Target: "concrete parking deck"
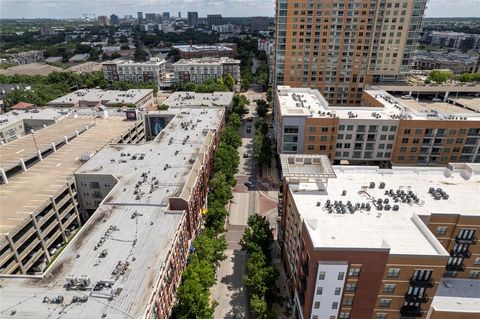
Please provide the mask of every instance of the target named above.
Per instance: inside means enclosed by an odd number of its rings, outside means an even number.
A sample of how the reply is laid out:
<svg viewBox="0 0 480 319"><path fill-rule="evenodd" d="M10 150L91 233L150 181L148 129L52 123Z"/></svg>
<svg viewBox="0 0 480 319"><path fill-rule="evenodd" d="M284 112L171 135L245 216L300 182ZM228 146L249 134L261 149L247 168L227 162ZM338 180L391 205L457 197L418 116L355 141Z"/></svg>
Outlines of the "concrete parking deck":
<svg viewBox="0 0 480 319"><path fill-rule="evenodd" d="M127 130L134 122L124 121L123 117L112 117L105 119L96 119L96 125L68 143L24 173L18 176L7 184L1 186L0 191L0 234L7 233L53 195L58 191L81 165L80 156L91 151L97 151L113 139ZM91 118L84 121L92 121ZM11 152L15 153L13 148Z"/></svg>
<svg viewBox="0 0 480 319"><path fill-rule="evenodd" d="M9 171L17 167L22 168L22 161L25 163L35 158L39 157L38 151L43 154L53 150L68 141L74 139L78 134L82 134L88 128L94 125L94 120L92 116L85 115L75 118L68 118L35 132L34 135L30 134L24 136L7 144L0 146L0 167L8 175Z"/></svg>

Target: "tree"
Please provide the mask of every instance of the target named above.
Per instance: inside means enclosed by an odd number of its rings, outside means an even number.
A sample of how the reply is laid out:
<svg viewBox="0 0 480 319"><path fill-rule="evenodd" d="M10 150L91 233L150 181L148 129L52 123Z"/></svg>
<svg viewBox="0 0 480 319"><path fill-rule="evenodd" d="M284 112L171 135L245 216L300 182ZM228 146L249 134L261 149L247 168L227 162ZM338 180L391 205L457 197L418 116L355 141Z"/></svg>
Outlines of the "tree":
<svg viewBox="0 0 480 319"><path fill-rule="evenodd" d="M134 55L134 60L137 62L142 62L147 60L148 54L143 50L141 46L136 46L135 52Z"/></svg>
<svg viewBox="0 0 480 319"><path fill-rule="evenodd" d="M243 144L242 143L242 142L240 134L238 132L237 128L236 128L232 126L227 126L222 133L221 137L221 141L228 145L232 146L236 149Z"/></svg>
<svg viewBox="0 0 480 319"><path fill-rule="evenodd" d="M224 174L229 185L234 186L236 182L234 175L238 172L238 166L240 162L239 156L237 150L232 146L224 143L220 143L215 155L214 166L214 172L221 172Z"/></svg>
<svg viewBox="0 0 480 319"><path fill-rule="evenodd" d="M451 71L447 71L433 70L429 75L428 79L436 83L441 84L442 84L453 78L453 74Z"/></svg>
<svg viewBox="0 0 480 319"><path fill-rule="evenodd" d="M233 91L235 87L235 81L232 75L233 74L227 73L224 77L224 82L226 86L227 86L230 91Z"/></svg>
<svg viewBox="0 0 480 319"><path fill-rule="evenodd" d="M220 262L226 259L226 256L224 252L227 248L227 244L224 235L217 236L215 232L209 229L207 229L200 235L195 239L194 244L196 251L195 256L200 260L206 260L216 268L219 266Z"/></svg>
<svg viewBox="0 0 480 319"><path fill-rule="evenodd" d="M119 42L124 44L128 44L129 40L128 39L125 35L121 35L119 39Z"/></svg>
<svg viewBox="0 0 480 319"><path fill-rule="evenodd" d="M264 100L257 100L256 104L257 104L256 110L259 117L265 117L268 111L268 103Z"/></svg>
<svg viewBox="0 0 480 319"><path fill-rule="evenodd" d="M221 171L214 173L210 183L210 187L212 190L209 197L210 203L214 203L218 202L221 206L225 206L232 197L231 189L230 185L227 181L225 174Z"/></svg>
<svg viewBox="0 0 480 319"><path fill-rule="evenodd" d="M116 40L112 37L108 37L107 44L110 45L114 45L116 44Z"/></svg>
<svg viewBox="0 0 480 319"><path fill-rule="evenodd" d="M242 120L239 114L234 112L230 114L229 119L229 125L237 130L239 129L242 123Z"/></svg>
<svg viewBox="0 0 480 319"><path fill-rule="evenodd" d="M271 103L273 99L272 92L272 87L270 87L267 89L267 93L266 96L267 102Z"/></svg>
<svg viewBox="0 0 480 319"><path fill-rule="evenodd" d="M233 98L233 104L232 111L236 113L241 116L242 116L248 113L248 110L246 109L246 105L249 104L249 100L243 95L237 94L235 94Z"/></svg>
<svg viewBox="0 0 480 319"><path fill-rule="evenodd" d="M270 254L272 246L274 241L269 222L266 219L266 217L255 214L249 217L247 223L248 227L246 228L240 243L244 249L251 253L260 249L265 256L267 260L270 260Z"/></svg>

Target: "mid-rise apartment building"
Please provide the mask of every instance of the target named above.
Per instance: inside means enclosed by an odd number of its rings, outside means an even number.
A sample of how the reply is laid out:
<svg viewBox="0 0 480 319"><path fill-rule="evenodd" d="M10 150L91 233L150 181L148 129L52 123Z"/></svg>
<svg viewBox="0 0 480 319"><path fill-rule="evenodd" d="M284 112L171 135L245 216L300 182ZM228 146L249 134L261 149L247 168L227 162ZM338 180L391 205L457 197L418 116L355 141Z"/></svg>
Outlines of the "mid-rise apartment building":
<svg viewBox="0 0 480 319"><path fill-rule="evenodd" d="M478 280L480 273L480 247L477 243L476 235L480 229L480 213L474 194L478 192L480 164L454 164L440 168L396 167L389 169L360 166L331 166L327 156L309 155L281 155L281 165L285 183L279 211L280 216L279 239L283 264L287 275L287 285L294 304L296 318L375 319L420 318L444 318L440 312L444 312L446 302L440 297L434 305L437 313L432 316L431 306L443 277L453 280ZM472 306L470 302L451 308L460 314Z"/></svg>
<svg viewBox="0 0 480 319"><path fill-rule="evenodd" d="M177 49L181 58L184 59L198 58L211 57L219 58L220 57L229 57L234 58L237 53L237 45L234 43L217 43L219 44L207 45L196 45L192 44L186 45L173 45L172 48Z"/></svg>
<svg viewBox="0 0 480 319"><path fill-rule="evenodd" d="M110 81L128 81L136 83L147 82L154 82L159 85L166 79L165 60L157 58L152 58L147 62L121 61L116 60L102 63L104 78Z"/></svg>
<svg viewBox="0 0 480 319"><path fill-rule="evenodd" d="M479 99L474 97L448 100L448 94L445 95L446 102L419 102L414 99L400 99L382 90L367 90L362 93L362 107L331 107L328 102L316 89L298 88L291 88L287 86L278 86L274 98L274 122L278 153L319 154L327 155L334 162L347 161L351 164L356 163L407 165L445 165L450 162L480 162L480 116L475 106Z"/></svg>
<svg viewBox="0 0 480 319"><path fill-rule="evenodd" d="M342 0L317 0L311 1L301 0L276 0L275 61L275 84L318 88L328 101L337 105L358 105L361 101L362 92L367 83L401 80L410 69L414 48L419 36L424 11L427 0L412 0L360 1L346 2Z"/></svg>
<svg viewBox="0 0 480 319"><path fill-rule="evenodd" d="M206 207L206 200L214 153L219 141L219 133L223 127L225 112L223 108L172 108L167 111L145 113L143 122L151 139L147 142L138 144L109 144L89 157L80 168L76 169L73 180L74 190L71 182L66 195L73 193L74 199L64 196L60 199L52 199L53 210L47 212L50 219L58 220L57 207L75 205L74 210L81 213L62 212L58 224L63 225L65 215L67 227L75 223L68 237L63 239L60 250L51 251L46 263L35 273L24 273L22 268L2 276L2 307L13 309L16 316L42 318L55 317L66 302L75 305L62 312L64 318L88 318L97 317L120 318L153 318L168 319L171 315L182 273L192 249L190 245L197 235ZM54 231L56 236L62 236L55 225L46 223L44 232ZM44 221L46 217L38 219L31 215L33 227L29 232L38 233L36 221ZM35 251L33 256L28 253L20 256L27 259L41 257L46 253ZM26 246L43 244L43 238L41 232L34 242ZM27 274L20 278L13 274ZM19 257L9 252L13 259ZM6 258L2 249L2 261ZM22 239L28 236L22 233Z"/></svg>
<svg viewBox="0 0 480 319"><path fill-rule="evenodd" d="M199 15L198 17L198 12L188 12L187 15L188 21L188 25L195 27L198 25L198 21Z"/></svg>
<svg viewBox="0 0 480 319"><path fill-rule="evenodd" d="M237 60L226 57L222 57L220 58L183 59L182 59L173 64L175 82L187 82L202 83L208 79L218 78L228 74L232 75L237 84L240 80L240 60Z"/></svg>
<svg viewBox="0 0 480 319"><path fill-rule="evenodd" d="M115 90L87 89L82 89L70 93L47 103L49 107L72 107L76 108L111 107L122 107L124 106L133 108L144 109L151 107L154 103L153 90L149 89L130 89L125 91Z"/></svg>
<svg viewBox="0 0 480 319"><path fill-rule="evenodd" d="M222 15L220 14L208 14L207 17L207 28L210 29L211 29L213 25L221 25L223 24Z"/></svg>

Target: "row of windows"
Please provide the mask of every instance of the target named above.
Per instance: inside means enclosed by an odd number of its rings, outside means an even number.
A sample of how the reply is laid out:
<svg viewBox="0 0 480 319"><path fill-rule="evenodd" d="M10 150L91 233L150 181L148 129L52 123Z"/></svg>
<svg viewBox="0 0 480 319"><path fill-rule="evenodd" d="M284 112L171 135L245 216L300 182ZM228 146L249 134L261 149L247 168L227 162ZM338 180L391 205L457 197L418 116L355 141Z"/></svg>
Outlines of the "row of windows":
<svg viewBox="0 0 480 319"><path fill-rule="evenodd" d="M394 132L397 130L397 126L387 126L383 125L380 130L384 132L391 131L389 132ZM339 125L339 130L343 131L344 130L349 131L353 131L354 129L354 125ZM367 130L367 126L365 125L357 125L357 132L366 132ZM377 132L379 127L376 125L372 125L368 126L368 132Z"/></svg>
<svg viewBox="0 0 480 319"><path fill-rule="evenodd" d="M350 317L350 312L340 312L338 318L339 319L349 319ZM319 316L317 315L312 315L312 319L319 319ZM337 319L337 317L335 316L330 316L330 319ZM338 309L336 308L331 308L334 309Z"/></svg>
<svg viewBox="0 0 480 319"><path fill-rule="evenodd" d="M340 152L338 151L334 153L336 157L344 157L361 158L362 156L362 151L354 151L352 155L351 154L351 153L347 151L345 152ZM390 158L391 156L391 152L377 152L376 154L376 158ZM373 158L373 152L366 151L365 153L364 151L363 158L369 159L367 158Z"/></svg>

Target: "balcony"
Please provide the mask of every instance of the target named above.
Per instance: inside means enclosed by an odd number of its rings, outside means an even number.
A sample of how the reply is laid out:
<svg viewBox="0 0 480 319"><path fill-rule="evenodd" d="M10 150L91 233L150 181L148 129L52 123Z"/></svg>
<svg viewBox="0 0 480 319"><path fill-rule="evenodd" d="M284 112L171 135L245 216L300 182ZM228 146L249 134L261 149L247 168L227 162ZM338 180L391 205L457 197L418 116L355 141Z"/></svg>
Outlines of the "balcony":
<svg viewBox="0 0 480 319"><path fill-rule="evenodd" d="M450 252L450 256L452 257L467 258L471 257L471 251L468 250L464 251L454 251L453 248Z"/></svg>
<svg viewBox="0 0 480 319"><path fill-rule="evenodd" d="M466 268L464 264L454 264L450 265L447 265L446 268L447 271L465 271L465 267Z"/></svg>
<svg viewBox="0 0 480 319"><path fill-rule="evenodd" d="M413 317L422 317L423 315L423 311L420 307L412 306L402 306L400 310L402 316Z"/></svg>
<svg viewBox="0 0 480 319"><path fill-rule="evenodd" d="M436 282L432 279L427 279L413 278L413 276L410 280L410 285L413 287L417 287L430 288L434 287L435 283Z"/></svg>
<svg viewBox="0 0 480 319"><path fill-rule="evenodd" d="M407 293L405 296L405 301L415 303L428 303L429 299L428 295L426 294L425 294L422 296L415 295L409 294Z"/></svg>
<svg viewBox="0 0 480 319"><path fill-rule="evenodd" d="M477 239L475 238L477 237L466 238L462 238L456 237L455 241L459 244L476 244Z"/></svg>

